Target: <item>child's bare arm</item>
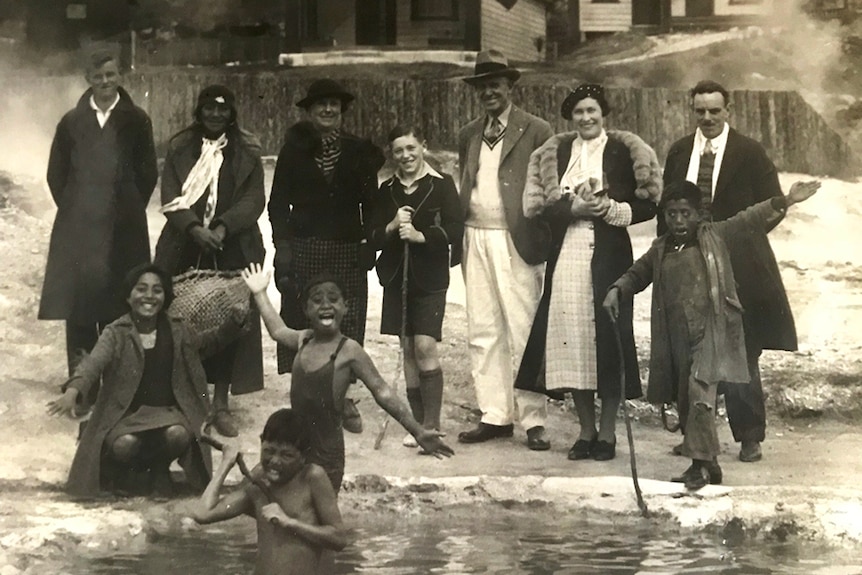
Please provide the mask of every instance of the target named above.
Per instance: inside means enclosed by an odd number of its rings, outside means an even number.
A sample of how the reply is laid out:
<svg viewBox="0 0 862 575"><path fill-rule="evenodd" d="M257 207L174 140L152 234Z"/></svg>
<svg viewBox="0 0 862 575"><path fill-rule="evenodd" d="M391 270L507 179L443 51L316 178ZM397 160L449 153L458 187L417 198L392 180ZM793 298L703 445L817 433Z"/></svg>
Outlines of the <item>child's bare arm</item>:
<svg viewBox="0 0 862 575"><path fill-rule="evenodd" d="M274 340L294 350L298 349L299 343L299 332L288 327L275 309L266 293L271 277L271 271L265 271L260 264L251 263L249 267L242 271L242 276L246 284L252 292L256 303L268 332Z"/></svg>
<svg viewBox="0 0 862 575"><path fill-rule="evenodd" d="M227 474L235 463L239 452L234 446L228 446L225 450L219 467L201 497L192 509L192 517L197 523L204 524L212 523L236 517L251 510L251 501L245 489L240 489L221 497L220 492Z"/></svg>
<svg viewBox="0 0 862 575"><path fill-rule="evenodd" d="M447 457L453 455L454 451L441 440L442 434L438 431L425 429L414 419L408 407L395 393L394 389L387 384L366 352L357 342L350 340L348 350L352 370L371 392L376 402L411 434L424 449L438 457Z"/></svg>
<svg viewBox="0 0 862 575"><path fill-rule="evenodd" d="M268 521L274 522L281 527L290 531L296 536L316 546L341 551L348 543L347 536L338 507L335 493L329 479L323 469L316 465L312 465L308 470L309 485L316 514L320 523L315 525L288 516L277 503L270 503L262 508L263 517Z"/></svg>

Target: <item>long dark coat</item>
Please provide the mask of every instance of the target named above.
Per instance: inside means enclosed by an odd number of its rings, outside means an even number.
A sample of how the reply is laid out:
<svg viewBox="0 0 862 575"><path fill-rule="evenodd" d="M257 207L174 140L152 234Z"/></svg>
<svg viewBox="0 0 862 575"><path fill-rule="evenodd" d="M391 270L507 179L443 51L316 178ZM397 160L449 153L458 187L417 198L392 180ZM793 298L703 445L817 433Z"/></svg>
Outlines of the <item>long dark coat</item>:
<svg viewBox="0 0 862 575"><path fill-rule="evenodd" d="M130 315L126 314L106 327L91 353L84 357L67 385L79 390L79 397L87 397L88 391L102 379L102 383L88 424L82 436L72 463L66 489L69 494L82 497L96 496L102 487L102 466L106 464L103 444L106 437L127 412L140 383L144 367L144 350ZM191 425L197 438L209 409L206 379L200 358L221 346L228 332L228 328L207 341L202 341L193 334L179 318L170 318L173 347L172 387L178 406ZM200 490L204 488L210 477L212 465L209 448L196 440L180 462L191 485Z"/></svg>
<svg viewBox="0 0 862 575"><path fill-rule="evenodd" d="M562 199L558 183L567 169L576 132L555 135L532 155L528 173L527 187L524 194L524 211L528 216L545 218L550 224L552 233L551 252L546 269L544 288L515 384L515 388L545 392L543 373L550 299L555 281L567 281L554 276L555 267L567 229L571 221L570 200ZM610 285L626 271L633 262L631 242L626 228L610 225L600 218L593 218L595 246L591 261L596 337L598 391L599 397L620 397L620 365L613 325L601 305ZM607 177L608 197L619 202L629 203L632 210L632 224L652 219L656 212L656 203L661 191L659 168L654 150L633 133L608 130L608 139L603 155L603 170ZM622 303L618 321L625 364L626 398L636 398L642 395L632 324L632 298L628 297Z"/></svg>
<svg viewBox="0 0 862 575"><path fill-rule="evenodd" d="M417 188L408 198L417 204L412 221L414 227L425 235L426 243L411 243L409 249L408 272L419 287L429 293L446 291L449 283L450 245L461 245L463 234L463 213L453 179L448 174L440 178L428 174L420 180ZM394 176L381 185L373 206L371 221L371 242L375 249L382 250L375 266L382 286L389 286L394 282L401 283L401 273L404 257L403 242L397 234L387 236L385 229L400 207L403 198L402 187Z"/></svg>
<svg viewBox="0 0 862 575"><path fill-rule="evenodd" d="M236 131L227 135L234 140L232 162L223 164L222 171L231 169L234 186L230 188L219 187L219 197L215 216L210 225L212 229L221 222L227 230L223 253L232 254L231 261L218 260L219 269L241 269L252 263L262 263L265 257L265 249L257 222L265 206L264 179L260 145L256 137L248 132ZM173 275L180 274L189 263L184 257L197 246L188 231L192 225L201 223L205 201L205 196L193 208L166 213L167 220L156 246L155 263ZM161 185L161 200L164 205L181 195L183 183L199 157L201 146L201 133L191 126L171 138L163 169ZM259 324L256 313L251 322L251 329L237 339L237 348L230 375L231 393L236 395L261 390L263 385L262 345Z"/></svg>
<svg viewBox="0 0 862 575"><path fill-rule="evenodd" d="M797 336L793 317L774 254L765 234L746 234L728 240L734 273L738 283L739 298L745 310L746 338L760 348L792 351L797 349ZM717 183L713 194L712 215L713 221L722 221L762 201L783 195L780 186L776 169L760 143L730 129ZM693 134L679 140L672 145L665 160L664 184L685 180L694 141ZM665 232L663 218L659 218L659 236Z"/></svg>
<svg viewBox="0 0 862 575"><path fill-rule="evenodd" d="M38 318L50 320L68 320L79 325L112 321L125 311L123 280L129 269L150 260L149 238L145 211L158 177L151 121L143 110L135 106L126 92L120 88L120 99L103 129L99 126L95 112L89 105L91 90L86 91L75 108L66 114L58 124L50 152L47 174L48 185L58 209L53 226Z"/></svg>

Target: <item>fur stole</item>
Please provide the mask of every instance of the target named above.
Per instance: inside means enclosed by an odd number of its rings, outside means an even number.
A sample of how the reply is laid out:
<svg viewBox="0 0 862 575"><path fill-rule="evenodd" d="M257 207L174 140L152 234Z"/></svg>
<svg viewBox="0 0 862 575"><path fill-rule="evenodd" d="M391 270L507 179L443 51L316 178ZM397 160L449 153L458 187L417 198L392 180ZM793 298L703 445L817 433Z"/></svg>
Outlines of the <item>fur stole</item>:
<svg viewBox="0 0 862 575"><path fill-rule="evenodd" d="M561 190L559 185L558 162L557 153L560 145L574 140L577 136L577 132L567 132L553 136L531 154L523 200L524 213L528 217L534 217L541 213L545 207L554 203L561 198ZM635 193L636 197L650 200L657 204L660 200L662 189L662 177L661 168L655 151L637 135L631 132L620 130L606 130L608 139L622 142L629 150L637 186Z"/></svg>

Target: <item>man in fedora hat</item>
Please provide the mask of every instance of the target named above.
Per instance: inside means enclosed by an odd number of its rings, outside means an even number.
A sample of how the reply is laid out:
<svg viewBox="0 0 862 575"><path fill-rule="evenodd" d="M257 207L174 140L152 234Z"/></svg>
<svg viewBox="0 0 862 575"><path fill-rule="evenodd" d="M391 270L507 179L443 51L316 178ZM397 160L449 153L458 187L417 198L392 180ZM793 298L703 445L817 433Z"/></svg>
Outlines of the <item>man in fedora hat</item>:
<svg viewBox="0 0 862 575"><path fill-rule="evenodd" d="M544 264L550 245L550 232L541 221L525 219L522 200L530 154L554 134L547 122L512 105L511 92L521 72L510 67L505 56L498 51L490 50L478 53L473 76L463 79L473 87L485 111L484 115L468 123L459 131L460 195L465 217L462 266L465 281L469 347L473 378L482 419L475 429L459 434L461 443L477 443L500 437L512 437L516 402L520 423L527 432L527 446L533 450L548 450L551 443L543 436L547 402L542 394L514 389L514 371L520 363L531 325L541 294Z"/></svg>
<svg viewBox="0 0 862 575"><path fill-rule="evenodd" d="M337 276L345 288L344 294L348 309L341 325L343 334L361 343L364 339L367 304L367 273L374 265L375 252L366 241L365 214L370 199L377 190L377 172L384 163L383 152L370 141L348 133L342 129L343 114L355 98L333 79L319 79L310 85L305 96L295 104L305 112L305 119L288 128L276 165L268 208L273 234L276 282L282 295L281 316L289 327L300 330L309 327L299 297L307 281L325 271ZM278 354L278 373L290 373L295 353L279 345Z"/></svg>

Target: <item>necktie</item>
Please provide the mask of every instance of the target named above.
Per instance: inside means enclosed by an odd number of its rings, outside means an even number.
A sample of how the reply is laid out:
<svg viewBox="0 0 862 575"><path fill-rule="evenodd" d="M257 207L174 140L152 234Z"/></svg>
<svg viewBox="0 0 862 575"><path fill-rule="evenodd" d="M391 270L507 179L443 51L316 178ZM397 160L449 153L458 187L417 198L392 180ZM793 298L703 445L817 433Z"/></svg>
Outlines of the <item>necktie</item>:
<svg viewBox="0 0 862 575"><path fill-rule="evenodd" d="M700 189L702 193L701 214L706 219L711 220L712 189L713 173L715 162L715 153L711 144L708 140L700 157L699 166L697 176L697 185Z"/></svg>
<svg viewBox="0 0 862 575"><path fill-rule="evenodd" d="M492 150L503 138L505 130L498 117L492 117L484 130L483 139Z"/></svg>

